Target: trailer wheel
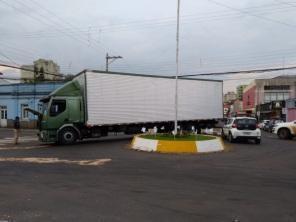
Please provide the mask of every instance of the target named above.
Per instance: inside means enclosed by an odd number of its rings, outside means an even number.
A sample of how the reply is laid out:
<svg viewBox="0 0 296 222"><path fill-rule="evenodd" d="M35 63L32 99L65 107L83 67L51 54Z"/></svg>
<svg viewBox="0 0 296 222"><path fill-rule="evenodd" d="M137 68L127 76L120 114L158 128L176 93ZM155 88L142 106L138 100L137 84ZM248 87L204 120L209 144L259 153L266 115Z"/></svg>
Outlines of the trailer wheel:
<svg viewBox="0 0 296 222"><path fill-rule="evenodd" d="M287 128L283 128L279 130L278 135L280 139L289 139L291 136L290 132Z"/></svg>
<svg viewBox="0 0 296 222"><path fill-rule="evenodd" d="M75 143L78 137L77 133L74 128L69 127L65 127L67 128L63 128L59 133L59 143L66 145L72 144Z"/></svg>

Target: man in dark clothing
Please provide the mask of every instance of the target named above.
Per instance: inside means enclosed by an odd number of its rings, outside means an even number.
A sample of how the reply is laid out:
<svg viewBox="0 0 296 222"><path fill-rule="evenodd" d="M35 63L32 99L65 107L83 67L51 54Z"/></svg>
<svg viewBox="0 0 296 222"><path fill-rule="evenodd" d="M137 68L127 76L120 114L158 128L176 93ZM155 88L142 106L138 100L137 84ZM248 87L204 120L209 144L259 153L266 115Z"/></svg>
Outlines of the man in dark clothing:
<svg viewBox="0 0 296 222"><path fill-rule="evenodd" d="M18 115L15 119L14 124L14 144L18 144L19 140L20 130L20 121Z"/></svg>

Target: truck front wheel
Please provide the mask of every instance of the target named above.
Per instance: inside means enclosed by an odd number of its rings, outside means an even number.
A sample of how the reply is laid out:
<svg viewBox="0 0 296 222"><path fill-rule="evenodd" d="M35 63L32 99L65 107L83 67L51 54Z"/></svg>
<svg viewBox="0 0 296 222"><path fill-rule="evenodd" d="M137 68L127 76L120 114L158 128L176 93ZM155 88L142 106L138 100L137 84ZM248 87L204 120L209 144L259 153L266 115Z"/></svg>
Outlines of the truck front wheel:
<svg viewBox="0 0 296 222"><path fill-rule="evenodd" d="M67 145L75 143L77 139L78 138L77 133L74 128L69 127L65 127L67 128L63 128L59 133L59 141L58 141L59 143Z"/></svg>

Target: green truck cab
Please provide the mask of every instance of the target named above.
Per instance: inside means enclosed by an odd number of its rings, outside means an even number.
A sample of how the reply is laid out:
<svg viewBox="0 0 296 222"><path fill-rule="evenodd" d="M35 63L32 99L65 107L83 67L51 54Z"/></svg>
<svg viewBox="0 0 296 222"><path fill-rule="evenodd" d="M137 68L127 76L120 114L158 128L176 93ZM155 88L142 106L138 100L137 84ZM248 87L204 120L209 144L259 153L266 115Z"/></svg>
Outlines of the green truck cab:
<svg viewBox="0 0 296 222"><path fill-rule="evenodd" d="M79 82L75 81L70 81L63 86L52 93L47 97L40 100L43 104L43 111L39 118L39 131L40 129L39 137L40 141L45 142L57 142L65 144L75 143L74 142L81 137L81 132L80 127L84 124L85 120L84 105L83 96Z"/></svg>

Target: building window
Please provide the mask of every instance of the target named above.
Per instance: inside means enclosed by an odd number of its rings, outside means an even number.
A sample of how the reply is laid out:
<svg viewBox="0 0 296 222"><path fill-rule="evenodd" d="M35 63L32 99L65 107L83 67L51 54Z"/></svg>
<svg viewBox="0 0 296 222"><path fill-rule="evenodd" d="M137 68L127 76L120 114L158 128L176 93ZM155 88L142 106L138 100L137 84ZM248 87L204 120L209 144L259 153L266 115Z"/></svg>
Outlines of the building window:
<svg viewBox="0 0 296 222"><path fill-rule="evenodd" d="M289 92L265 92L264 95L264 102L267 103L273 101L280 101L289 99L290 95Z"/></svg>
<svg viewBox="0 0 296 222"><path fill-rule="evenodd" d="M266 103L270 102L270 93L264 93L264 99L265 103Z"/></svg>
<svg viewBox="0 0 296 222"><path fill-rule="evenodd" d="M28 104L21 104L21 119L28 119L29 118L29 114L28 111L24 110L29 107Z"/></svg>
<svg viewBox="0 0 296 222"><path fill-rule="evenodd" d="M265 85L264 88L264 90L290 90L290 85Z"/></svg>
<svg viewBox="0 0 296 222"><path fill-rule="evenodd" d="M273 101L277 100L277 93L271 93L270 96L271 101Z"/></svg>
<svg viewBox="0 0 296 222"><path fill-rule="evenodd" d="M286 100L290 98L290 96L288 92L282 94L284 94L283 98L284 96L284 100Z"/></svg>
<svg viewBox="0 0 296 222"><path fill-rule="evenodd" d="M7 106L0 106L0 119L7 119Z"/></svg>

